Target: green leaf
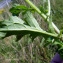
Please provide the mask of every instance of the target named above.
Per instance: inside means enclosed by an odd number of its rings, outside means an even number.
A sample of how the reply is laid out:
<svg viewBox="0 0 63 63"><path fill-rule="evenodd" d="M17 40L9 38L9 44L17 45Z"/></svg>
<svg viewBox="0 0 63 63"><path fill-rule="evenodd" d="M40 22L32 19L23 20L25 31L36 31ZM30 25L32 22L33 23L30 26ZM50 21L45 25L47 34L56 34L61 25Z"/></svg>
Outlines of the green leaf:
<svg viewBox="0 0 63 63"><path fill-rule="evenodd" d="M16 16L12 16L8 19L10 20L1 21L0 23L2 23L0 25L3 24L7 26L9 25L16 24L16 23L19 24L23 24L24 22L24 21Z"/></svg>
<svg viewBox="0 0 63 63"><path fill-rule="evenodd" d="M63 46L63 42L58 40L53 43L56 45L60 45L62 47Z"/></svg>
<svg viewBox="0 0 63 63"><path fill-rule="evenodd" d="M24 16L25 21L32 27L34 27L38 29L42 30L39 25L37 21L33 16L31 12L27 11L29 12L26 12L26 14Z"/></svg>
<svg viewBox="0 0 63 63"><path fill-rule="evenodd" d="M61 46L62 43L58 41L56 41L55 40L54 45L57 45L61 47L62 45Z"/></svg>
<svg viewBox="0 0 63 63"><path fill-rule="evenodd" d="M9 11L14 15L18 16L20 12L26 13L24 12L28 11L34 11L34 9L26 7L27 6L16 4L14 4L14 5Z"/></svg>
<svg viewBox="0 0 63 63"><path fill-rule="evenodd" d="M6 37L11 35L21 35L23 36L27 34L30 34L31 36L35 36L35 37L40 35L45 36L46 35L46 36L53 36L53 37L57 37L57 35L56 34L51 34L51 33L49 33L41 29L39 26L39 24L36 22L35 18L33 17L31 13L29 15L27 14L28 16L31 16L30 19L27 18L28 20L27 23L29 23L29 24L25 24L26 23L26 21L24 21L16 16L11 16L10 19L7 20L5 20L0 23L1 26L0 26L0 32L6 33L6 36L3 37ZM3 24L6 24L3 26ZM30 21L28 22L28 21ZM9 23L9 22L11 22ZM30 26L30 25L32 25ZM32 19L31 19L32 18ZM32 23L32 24L31 23ZM2 37L2 36L1 36Z"/></svg>
<svg viewBox="0 0 63 63"><path fill-rule="evenodd" d="M14 15L18 16L19 14L22 10L24 11L28 8L26 6L17 4L14 4L13 6L9 11Z"/></svg>

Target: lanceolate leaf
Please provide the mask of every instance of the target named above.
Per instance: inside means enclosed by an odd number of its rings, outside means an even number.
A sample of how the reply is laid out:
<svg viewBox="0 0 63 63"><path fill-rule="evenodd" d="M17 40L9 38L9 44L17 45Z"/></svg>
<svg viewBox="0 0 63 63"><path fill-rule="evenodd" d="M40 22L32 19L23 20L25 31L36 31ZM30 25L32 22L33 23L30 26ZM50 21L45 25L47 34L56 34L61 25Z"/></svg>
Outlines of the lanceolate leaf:
<svg viewBox="0 0 63 63"><path fill-rule="evenodd" d="M33 16L31 12L27 11L29 12L26 12L26 14L24 16L25 21L32 27L34 27L38 29L42 30L39 25L37 21Z"/></svg>
<svg viewBox="0 0 63 63"><path fill-rule="evenodd" d="M57 37L57 35L56 34L52 34L45 31L40 28L34 17L32 15L31 13L27 14L27 16L29 16L30 17L30 19L28 19L28 17L27 17L27 20L29 20L27 21L29 24L28 24L27 25L25 24L27 22L22 20L23 20L17 17L17 16L11 16L9 20L5 20L5 21L3 21L0 23L0 32L2 32L3 33L3 36L0 37L4 37L6 32L6 36L10 36L10 35L21 35L24 36L25 34L31 34L32 36L38 36L39 35L45 36L46 35L46 36L53 36L53 37ZM2 25L5 25L2 27ZM31 25L30 23L32 23ZM31 19L31 18L33 18ZM29 15L30 14L30 15ZM30 16L31 16L31 17ZM28 21L29 21L29 22ZM33 25L33 26L32 26Z"/></svg>

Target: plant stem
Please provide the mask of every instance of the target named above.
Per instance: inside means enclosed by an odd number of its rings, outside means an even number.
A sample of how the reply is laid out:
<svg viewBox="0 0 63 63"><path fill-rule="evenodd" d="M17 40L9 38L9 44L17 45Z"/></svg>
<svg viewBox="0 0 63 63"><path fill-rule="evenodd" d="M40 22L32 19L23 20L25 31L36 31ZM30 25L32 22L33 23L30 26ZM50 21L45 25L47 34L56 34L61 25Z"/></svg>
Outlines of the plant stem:
<svg viewBox="0 0 63 63"><path fill-rule="evenodd" d="M29 0L24 0L35 10L45 19L48 17L38 9L40 8L38 8Z"/></svg>
<svg viewBox="0 0 63 63"><path fill-rule="evenodd" d="M50 0L48 0L48 11L47 15L50 16L51 7L50 6Z"/></svg>
<svg viewBox="0 0 63 63"><path fill-rule="evenodd" d="M36 10L46 21L47 17L44 13L41 12L39 8L38 8L29 0L24 0L35 10ZM53 22L52 21L52 25L56 32L59 34L61 32L59 30ZM50 8L49 9L49 15L50 13ZM49 4L51 2L48 0ZM50 6L50 4L48 5ZM48 21L48 20L47 19L47 21Z"/></svg>

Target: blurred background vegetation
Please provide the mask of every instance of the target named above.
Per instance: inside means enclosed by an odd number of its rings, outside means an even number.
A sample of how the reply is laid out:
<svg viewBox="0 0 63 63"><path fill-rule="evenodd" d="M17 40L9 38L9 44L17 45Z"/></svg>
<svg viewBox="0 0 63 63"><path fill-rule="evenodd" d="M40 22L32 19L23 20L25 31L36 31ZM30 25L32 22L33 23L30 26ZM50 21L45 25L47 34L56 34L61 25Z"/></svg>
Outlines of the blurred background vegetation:
<svg viewBox="0 0 63 63"><path fill-rule="evenodd" d="M12 36L7 37L2 40L0 40L0 63L50 63L51 60L56 52L55 49L56 48L50 45L45 47L44 45L45 45L47 41L42 38L44 37L39 36L41 37L36 37L32 43L31 40L29 36L30 35L26 35L23 37L18 41L16 41L16 36L14 35ZM59 29L62 29L63 28L62 24L63 26L63 21L62 23L63 17L63 0L51 0L51 5L52 19L55 24L56 24ZM9 8L7 5L4 9L5 11L1 14L0 15L0 20L8 19L11 14L9 11L9 10L12 6L15 2L16 3L25 5L29 6L28 5L25 1L26 0L12 0L12 3L10 3ZM48 30L46 22L44 22L44 20L36 13L35 12L35 17L40 25L42 29L43 28L44 30ZM39 3L41 5L43 5L43 0L31 0L35 5L39 7ZM18 16L22 18L22 16L20 15Z"/></svg>

